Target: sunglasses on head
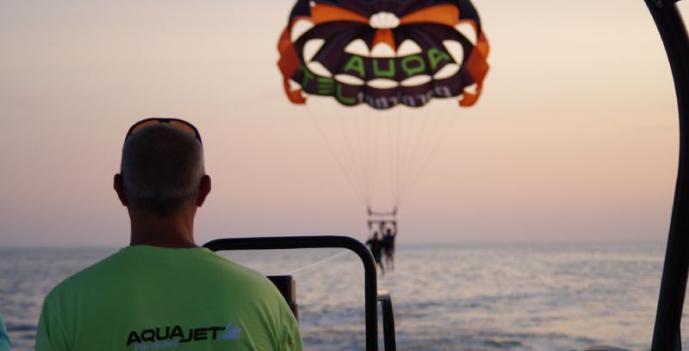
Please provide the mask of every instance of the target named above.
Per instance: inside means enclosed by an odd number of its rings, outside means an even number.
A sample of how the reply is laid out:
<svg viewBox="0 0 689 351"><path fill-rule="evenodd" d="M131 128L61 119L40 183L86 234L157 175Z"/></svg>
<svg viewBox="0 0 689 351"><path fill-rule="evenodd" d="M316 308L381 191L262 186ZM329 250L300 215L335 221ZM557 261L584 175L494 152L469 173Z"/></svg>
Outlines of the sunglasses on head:
<svg viewBox="0 0 689 351"><path fill-rule="evenodd" d="M190 123L180 119L174 118L157 118L148 118L140 121L131 126L126 136L125 141L131 136L142 130L147 128L153 126L161 124L165 124L175 129L189 134L193 136L202 144L201 136L197 128Z"/></svg>

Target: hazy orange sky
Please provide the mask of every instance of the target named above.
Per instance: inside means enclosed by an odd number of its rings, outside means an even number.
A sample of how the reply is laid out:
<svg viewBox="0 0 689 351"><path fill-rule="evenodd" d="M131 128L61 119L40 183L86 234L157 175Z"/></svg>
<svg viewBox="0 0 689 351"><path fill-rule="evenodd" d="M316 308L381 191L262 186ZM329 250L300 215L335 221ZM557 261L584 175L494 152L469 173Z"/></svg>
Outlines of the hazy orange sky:
<svg viewBox="0 0 689 351"><path fill-rule="evenodd" d="M293 1L57 1L13 0L0 2L0 162L0 246L25 245L49 246L126 245L128 238L128 221L111 188L112 175L117 171L124 133L134 121L147 116L175 116L188 119L200 128L205 142L207 171L213 178L213 192L198 217L197 236L199 243L222 236L278 234L349 234L363 238L365 212L303 107L290 105L284 97L276 64L276 41ZM457 109L455 104L433 104L432 113L457 118L446 141L442 143L400 212L402 242L500 241L665 240L677 167L677 122L674 92L668 64L658 35L643 1L475 0L493 49L489 61L492 66L481 101L473 109ZM689 15L689 2L680 3L684 16Z"/></svg>

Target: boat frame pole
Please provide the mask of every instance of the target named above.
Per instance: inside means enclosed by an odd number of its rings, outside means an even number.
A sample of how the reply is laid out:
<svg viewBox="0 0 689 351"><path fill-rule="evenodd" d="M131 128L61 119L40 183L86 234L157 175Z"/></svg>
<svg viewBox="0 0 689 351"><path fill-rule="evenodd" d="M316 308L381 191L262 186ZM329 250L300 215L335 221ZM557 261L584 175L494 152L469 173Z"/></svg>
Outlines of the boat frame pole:
<svg viewBox="0 0 689 351"><path fill-rule="evenodd" d="M364 293L366 336L366 351L378 351L378 343L377 274L374 258L368 248L362 243L354 238L343 236L295 236L293 237L259 237L217 239L207 243L203 246L213 251L269 250L288 249L329 248L338 248L347 249L357 254L363 264L364 272Z"/></svg>
<svg viewBox="0 0 689 351"><path fill-rule="evenodd" d="M689 197L689 178L687 173L689 164L689 40L685 26L676 4L677 0L645 0L661 36L670 64L674 81L679 113L679 154L678 173L673 207L662 278L651 350L656 351L681 350L681 337L680 328L689 267Z"/></svg>

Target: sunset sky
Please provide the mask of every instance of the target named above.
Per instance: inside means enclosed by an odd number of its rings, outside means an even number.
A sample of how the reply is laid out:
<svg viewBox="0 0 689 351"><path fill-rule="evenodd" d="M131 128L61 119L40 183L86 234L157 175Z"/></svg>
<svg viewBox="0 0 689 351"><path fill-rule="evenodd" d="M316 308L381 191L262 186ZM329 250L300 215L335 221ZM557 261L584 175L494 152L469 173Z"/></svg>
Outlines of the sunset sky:
<svg viewBox="0 0 689 351"><path fill-rule="evenodd" d="M276 43L293 2L286 0L238 1L201 0L197 1L13 0L0 2L0 205L0 246L120 246L128 243L128 220L111 187L112 175L118 170L123 136L130 124L147 116L175 116L190 120L201 130L206 151L206 167L213 180L213 191L199 214L196 231L199 244L218 237L251 235L346 234L364 238L366 212L311 119L320 114L342 114L340 106L325 103L321 109L291 105L283 95ZM481 100L472 109L459 109L454 101L431 103L430 114L455 120L399 212L401 242L626 241L662 241L666 238L676 174L677 148L677 119L673 85L664 50L644 1L474 0L491 44L490 69ZM689 17L689 1L679 3L684 15Z"/></svg>

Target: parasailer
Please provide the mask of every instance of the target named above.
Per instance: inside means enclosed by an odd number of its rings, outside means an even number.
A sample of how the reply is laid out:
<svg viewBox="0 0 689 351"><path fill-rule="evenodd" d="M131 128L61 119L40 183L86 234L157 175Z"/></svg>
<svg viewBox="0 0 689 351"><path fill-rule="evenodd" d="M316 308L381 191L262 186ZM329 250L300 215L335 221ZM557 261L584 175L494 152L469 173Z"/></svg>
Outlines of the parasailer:
<svg viewBox="0 0 689 351"><path fill-rule="evenodd" d="M383 245L385 260L385 265L389 267L390 270L394 270L394 262L395 244L395 240L397 233L397 221L393 221L386 225L382 240L383 240Z"/></svg>
<svg viewBox="0 0 689 351"><path fill-rule="evenodd" d="M374 258L375 262L377 266L380 270L380 272L384 274L385 270L383 263L382 257L383 253L383 240L379 231L375 230L374 231L370 238L365 242L371 252Z"/></svg>
<svg viewBox="0 0 689 351"><path fill-rule="evenodd" d="M293 104L305 104L315 96L337 102L320 110L313 119L345 175L368 210L369 235L373 229L382 238L387 234L389 265L393 264L395 237L398 231L396 214L401 202L428 162L442 133L450 129L443 125L444 116L454 115L454 110L446 109L432 114L427 111L406 116L406 110L417 111L432 100L454 98L465 108L474 105L481 94L488 69L489 45L476 10L468 0L298 0L291 12L287 26L280 37L278 47L280 54L278 65L282 74L285 93ZM395 213L387 218L377 218L376 213ZM371 208L395 209L387 212L374 212ZM367 106L371 112L361 110L358 106ZM410 107L403 112L395 106Z"/></svg>

